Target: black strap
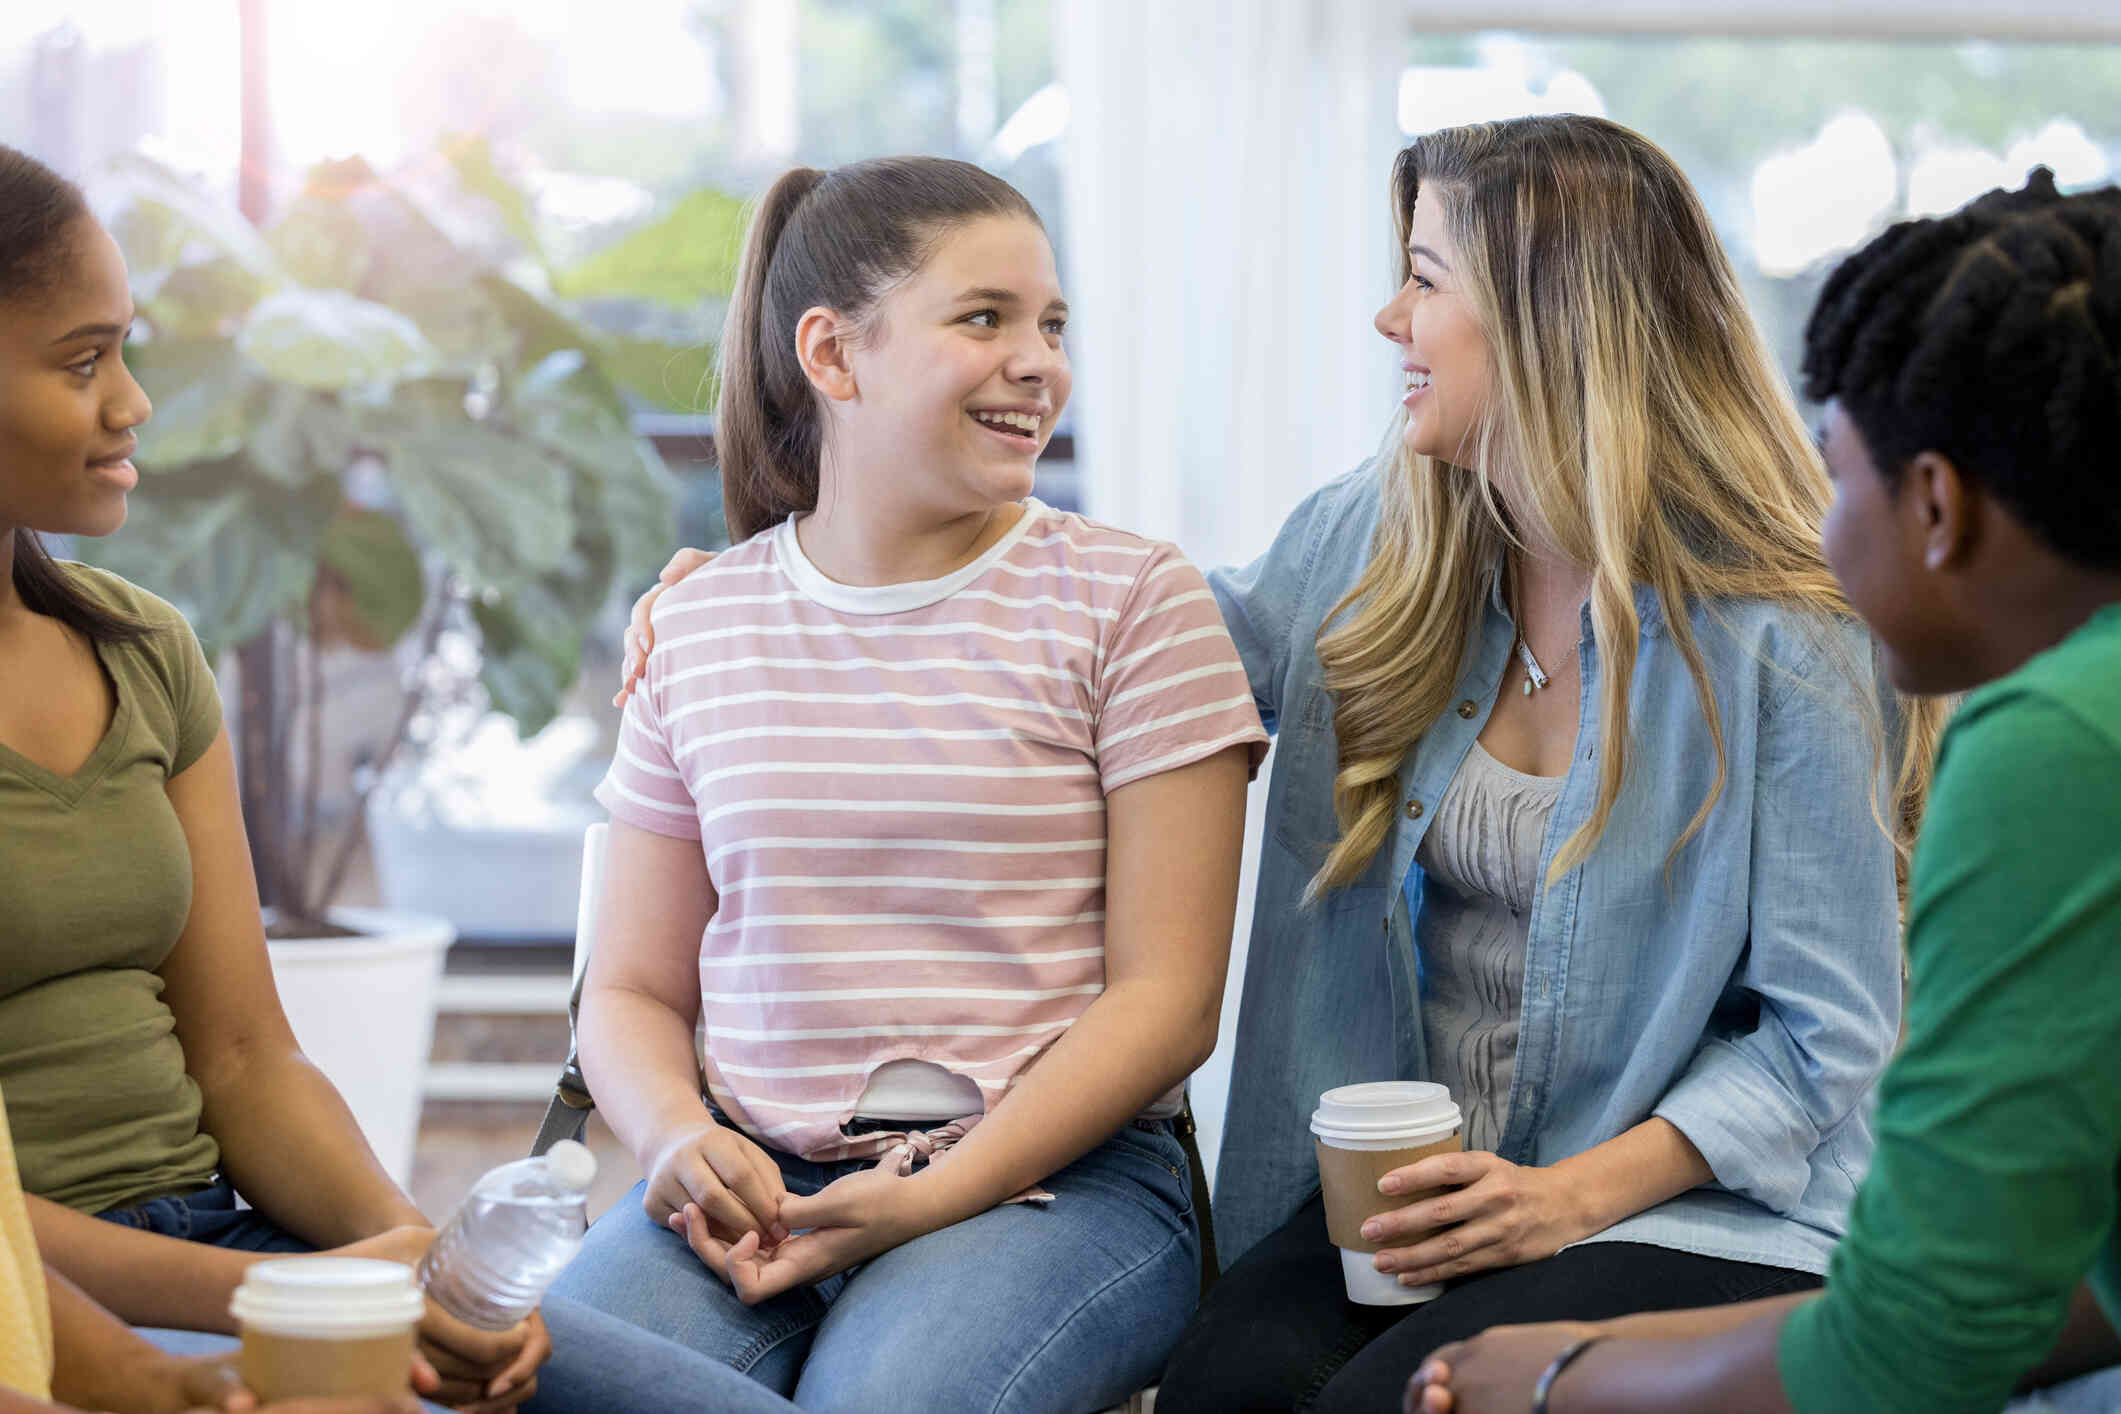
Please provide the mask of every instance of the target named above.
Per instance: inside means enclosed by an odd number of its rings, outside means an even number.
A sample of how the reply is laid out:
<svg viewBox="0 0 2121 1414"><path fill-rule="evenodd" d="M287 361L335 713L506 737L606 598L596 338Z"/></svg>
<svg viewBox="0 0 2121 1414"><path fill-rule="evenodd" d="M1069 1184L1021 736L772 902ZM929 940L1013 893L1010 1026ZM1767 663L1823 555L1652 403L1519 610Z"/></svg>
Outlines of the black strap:
<svg viewBox="0 0 2121 1414"><path fill-rule="evenodd" d="M530 1151L532 1156L541 1156L562 1139L580 1141L585 1133L588 1118L595 1105L581 1081L580 1071L575 1059L571 1056L558 1084Z"/></svg>
<svg viewBox="0 0 2121 1414"><path fill-rule="evenodd" d="M530 1150L532 1157L541 1156L561 1139L582 1140L594 1103L579 1065L578 1018L585 972L575 980L569 1001L570 1051L555 1087L555 1092Z"/></svg>
<svg viewBox="0 0 2121 1414"><path fill-rule="evenodd" d="M1193 1207L1198 1220L1201 1254L1201 1294L1204 1299L1217 1279L1220 1271L1215 1239L1208 1181L1196 1137L1196 1128L1188 1096L1173 1124L1190 1168Z"/></svg>

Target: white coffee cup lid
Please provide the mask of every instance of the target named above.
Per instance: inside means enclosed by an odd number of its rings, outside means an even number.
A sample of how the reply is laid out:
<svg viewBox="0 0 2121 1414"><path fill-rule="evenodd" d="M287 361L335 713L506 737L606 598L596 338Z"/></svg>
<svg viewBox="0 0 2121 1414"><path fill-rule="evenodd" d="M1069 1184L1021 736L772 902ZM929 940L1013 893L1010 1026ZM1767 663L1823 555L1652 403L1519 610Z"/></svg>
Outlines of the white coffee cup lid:
<svg viewBox="0 0 2121 1414"><path fill-rule="evenodd" d="M243 1325L283 1335L330 1339L393 1333L416 1323L425 1315L425 1299L412 1268L397 1262L358 1258L317 1256L274 1259L251 1265L232 1299L230 1311Z"/></svg>
<svg viewBox="0 0 2121 1414"><path fill-rule="evenodd" d="M1323 1092L1311 1119L1310 1129L1319 1139L1360 1141L1399 1138L1417 1141L1450 1133L1462 1124L1461 1112L1445 1086L1430 1082L1391 1081L1346 1085Z"/></svg>

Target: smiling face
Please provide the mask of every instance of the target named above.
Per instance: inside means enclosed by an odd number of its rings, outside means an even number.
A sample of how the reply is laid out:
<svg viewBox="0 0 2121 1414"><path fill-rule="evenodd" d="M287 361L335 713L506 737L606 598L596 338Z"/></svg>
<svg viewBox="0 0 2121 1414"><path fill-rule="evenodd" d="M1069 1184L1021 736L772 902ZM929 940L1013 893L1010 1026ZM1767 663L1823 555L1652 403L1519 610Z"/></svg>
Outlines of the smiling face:
<svg viewBox="0 0 2121 1414"><path fill-rule="evenodd" d="M981 217L947 233L918 270L878 302L868 334L848 350L854 396L840 405L839 422L850 446L864 449L849 465L860 474L888 459L907 501L941 514L965 514L1019 499L1031 492L1035 464L1071 391L1072 377L1062 338L1067 316L1050 245L1039 225L1020 216Z"/></svg>
<svg viewBox="0 0 2121 1414"><path fill-rule="evenodd" d="M150 403L123 363L121 348L134 314L125 264L116 244L92 218L81 217L69 229L49 280L7 302L0 312L0 524L54 533L99 536L114 532L126 518L126 495L138 481L130 459L136 440L133 430L148 418Z"/></svg>
<svg viewBox="0 0 2121 1414"><path fill-rule="evenodd" d="M1408 233L1409 278L1373 321L1380 334L1399 346L1406 381L1404 441L1412 452L1467 466L1477 443L1477 431L1489 405L1493 380L1489 347L1464 284L1463 263L1449 233L1442 198L1432 194L1415 202Z"/></svg>

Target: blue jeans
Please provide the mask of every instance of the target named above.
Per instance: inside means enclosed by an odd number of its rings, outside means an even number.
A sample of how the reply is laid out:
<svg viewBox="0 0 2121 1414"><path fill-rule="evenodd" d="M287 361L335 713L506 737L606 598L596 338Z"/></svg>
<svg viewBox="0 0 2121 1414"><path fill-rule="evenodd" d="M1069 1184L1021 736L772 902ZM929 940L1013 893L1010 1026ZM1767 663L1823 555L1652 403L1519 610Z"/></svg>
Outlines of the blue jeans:
<svg viewBox="0 0 2121 1414"><path fill-rule="evenodd" d="M2113 1367L2029 1394L2007 1406L2003 1414L2110 1414L2121 1407L2121 1367Z"/></svg>
<svg viewBox="0 0 2121 1414"><path fill-rule="evenodd" d="M675 1340L819 1414L917 1408L935 1414L1084 1414L1121 1402L1154 1381L1197 1302L1199 1242L1184 1151L1167 1122L1134 1123L1043 1183L1055 1202L1000 1206L902 1245L839 1275L748 1308L701 1263L683 1239L650 1221L639 1203L645 1184L601 1218L555 1290ZM809 1194L873 1161L818 1164L768 1150L778 1159L788 1191Z"/></svg>
<svg viewBox="0 0 2121 1414"><path fill-rule="evenodd" d="M117 1225L217 1247L252 1252L301 1254L315 1249L254 1210L238 1208L235 1189L224 1180L190 1193L154 1198L131 1207L106 1210L96 1216Z"/></svg>
<svg viewBox="0 0 2121 1414"><path fill-rule="evenodd" d="M553 1343L553 1355L538 1372L538 1393L522 1407L529 1414L792 1414L794 1406L724 1366L634 1325L561 1298L549 1297L540 1308ZM98 1214L108 1222L187 1240L250 1252L303 1253L315 1248L253 1211L235 1209L233 1190L224 1182L204 1190ZM211 1354L234 1347L230 1339L201 1333L141 1330L143 1337L176 1354Z"/></svg>

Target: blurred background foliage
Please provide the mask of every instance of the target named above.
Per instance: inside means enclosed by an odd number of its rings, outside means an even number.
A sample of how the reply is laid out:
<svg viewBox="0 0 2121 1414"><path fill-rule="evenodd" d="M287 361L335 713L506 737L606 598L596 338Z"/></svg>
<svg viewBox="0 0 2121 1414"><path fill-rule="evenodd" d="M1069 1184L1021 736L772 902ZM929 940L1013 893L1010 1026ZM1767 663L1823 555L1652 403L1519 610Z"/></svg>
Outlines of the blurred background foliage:
<svg viewBox="0 0 2121 1414"><path fill-rule="evenodd" d="M531 734L553 717L579 665L584 629L618 586L651 578L671 545L675 494L669 469L633 428L639 406L688 407L705 396L712 349L598 329L592 299L643 298L689 309L727 294L732 276L739 203L703 190L617 244L562 272L547 264L528 197L478 138L453 141L387 177L357 158L321 165L262 232L179 174L139 155L120 160L96 195L130 262L141 323L127 355L157 409L143 436L134 531L80 548L99 562L173 599L215 654L275 625L372 649L390 646L455 594L467 601L483 638L482 679L495 705Z"/></svg>

